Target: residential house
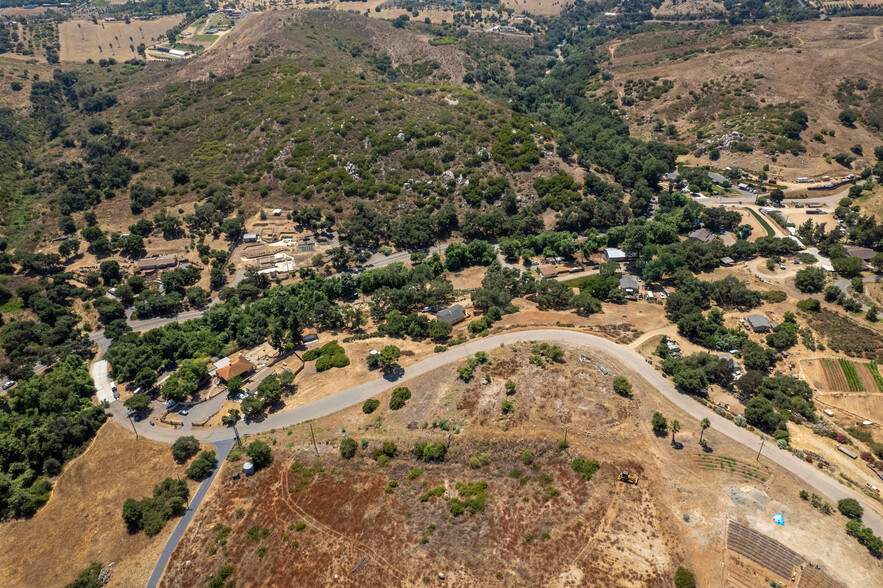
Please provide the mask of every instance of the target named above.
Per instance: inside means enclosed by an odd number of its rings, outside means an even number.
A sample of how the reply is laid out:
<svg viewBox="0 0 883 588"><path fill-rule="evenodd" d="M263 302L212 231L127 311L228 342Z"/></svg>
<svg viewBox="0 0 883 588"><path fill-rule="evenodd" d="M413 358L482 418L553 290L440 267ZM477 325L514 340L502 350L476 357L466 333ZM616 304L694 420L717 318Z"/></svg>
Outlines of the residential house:
<svg viewBox="0 0 883 588"><path fill-rule="evenodd" d="M538 272L541 278L555 278L558 274L558 266L553 264L541 264L538 268Z"/></svg>
<svg viewBox="0 0 883 588"><path fill-rule="evenodd" d="M141 259L137 262L138 270L142 272L148 272L177 266L178 261L176 256L163 256L161 257L154 257Z"/></svg>
<svg viewBox="0 0 883 588"><path fill-rule="evenodd" d="M254 370L255 366L243 356L241 354L232 359L225 358L214 364L216 368L216 374L222 381L226 382L235 377L245 375Z"/></svg>
<svg viewBox="0 0 883 588"><path fill-rule="evenodd" d="M754 314L747 316L748 324L755 333L764 333L770 331L772 328L772 324L765 316L757 314Z"/></svg>
<svg viewBox="0 0 883 588"><path fill-rule="evenodd" d="M639 284L630 276L626 274L622 274L620 278L619 283L619 287L626 292L627 295L637 295L639 288Z"/></svg>
<svg viewBox="0 0 883 588"><path fill-rule="evenodd" d="M716 235L704 227L699 229L695 230L688 234L689 239L698 241L705 244L709 243L715 239Z"/></svg>
<svg viewBox="0 0 883 588"><path fill-rule="evenodd" d="M456 304L448 308L439 311L436 315L437 320L453 325L454 325L466 319L468 315L462 305Z"/></svg>

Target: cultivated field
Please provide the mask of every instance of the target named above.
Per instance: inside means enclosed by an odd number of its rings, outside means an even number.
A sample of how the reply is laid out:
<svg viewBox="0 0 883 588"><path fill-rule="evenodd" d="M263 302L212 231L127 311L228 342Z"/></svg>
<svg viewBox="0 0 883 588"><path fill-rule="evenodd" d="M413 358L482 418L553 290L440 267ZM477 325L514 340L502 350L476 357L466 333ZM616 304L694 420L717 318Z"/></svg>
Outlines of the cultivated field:
<svg viewBox="0 0 883 588"><path fill-rule="evenodd" d="M168 445L143 439L136 441L133 434L111 421L104 425L84 454L72 461L55 481L51 499L33 518L0 523L0 586L62 586L74 580L78 573L95 561L105 564L115 563L109 586L123 587L143 584L157 561L160 551L174 528L177 519L171 520L159 535L149 538L142 533L130 535L121 517L123 501L131 497L139 499L151 494L154 485L167 477L183 474L184 468L174 462Z"/></svg>
<svg viewBox="0 0 883 588"><path fill-rule="evenodd" d="M162 35L181 21L182 15L171 15L148 21L132 21L129 25L122 21L93 24L91 21L69 21L59 24L59 34L61 45L60 60L71 62L83 62L90 58L94 60L113 57L121 61L134 57L129 45L137 47L141 42L150 47Z"/></svg>
<svg viewBox="0 0 883 588"><path fill-rule="evenodd" d="M228 462L172 558L162 585L183 586L206 583L224 566L233 566L233 577L254 584L277 585L294 576L309 585L410 585L436 582L439 574L459 586L544 585L670 585L674 567L683 564L696 572L700 586L730 586L730 576L753 575L753 585L767 585L777 577L735 557L721 569L727 520L735 520L780 542L848 585L872 581L873 558L847 541L840 518L822 516L797 496L801 481L755 460L751 451L729 443L711 429L704 434L714 452L700 452L698 427L638 382L632 400L612 392L612 375L629 373L616 358L593 354L587 362L579 362L580 349L566 349L565 361L541 368L528 362L533 348L525 344L497 349L469 383L456 379L455 366L448 366L408 383L413 395L401 411L388 410L389 393L379 397L380 409L366 416L359 406L314 422L315 449L305 424L264 434L274 450L275 464L251 478L231 479L243 461ZM654 437L647 422L655 409L682 421L681 450L671 447L670 435ZM443 462L417 461L408 451L417 442L446 442L450 447ZM569 465L574 457L599 459L600 469L586 482ZM395 457L384 468L368 456L390 440L397 445ZM345 432L361 446L352 460L341 459L337 446ZM637 487L616 481L623 468L639 478ZM781 511L789 524L779 528L771 519ZM466 501L464 514L450 511L459 501ZM508 415L500 410L505 399L515 407ZM515 383L514 393L506 394L505 381ZM611 374L601 375L594 362L604 365Z"/></svg>

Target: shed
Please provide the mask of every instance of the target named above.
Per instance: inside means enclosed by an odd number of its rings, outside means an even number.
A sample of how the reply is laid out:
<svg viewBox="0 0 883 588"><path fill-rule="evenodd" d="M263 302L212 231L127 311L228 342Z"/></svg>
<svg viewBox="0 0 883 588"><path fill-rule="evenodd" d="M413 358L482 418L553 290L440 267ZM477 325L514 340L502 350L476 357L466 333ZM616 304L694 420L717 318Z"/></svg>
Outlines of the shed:
<svg viewBox="0 0 883 588"><path fill-rule="evenodd" d="M248 243L252 243L257 242L258 237L256 233L245 233L243 236L243 242Z"/></svg>
<svg viewBox="0 0 883 588"><path fill-rule="evenodd" d="M303 331L303 339L304 343L309 343L313 342L318 341L318 333L316 329L312 328L308 328Z"/></svg>
<svg viewBox="0 0 883 588"><path fill-rule="evenodd" d="M277 208L272 211L273 216L280 216L282 211L280 208Z"/></svg>
<svg viewBox="0 0 883 588"><path fill-rule="evenodd" d="M436 315L437 320L453 325L465 320L468 317L462 305L456 304L448 308L439 311Z"/></svg>
<svg viewBox="0 0 883 588"><path fill-rule="evenodd" d="M722 257L720 261L722 265L726 266L730 266L734 264L735 263L733 259L731 257L725 256L726 257Z"/></svg>
<svg viewBox="0 0 883 588"><path fill-rule="evenodd" d="M771 323L765 316L757 314L753 314L746 317L751 329L755 332L768 332L771 328Z"/></svg>

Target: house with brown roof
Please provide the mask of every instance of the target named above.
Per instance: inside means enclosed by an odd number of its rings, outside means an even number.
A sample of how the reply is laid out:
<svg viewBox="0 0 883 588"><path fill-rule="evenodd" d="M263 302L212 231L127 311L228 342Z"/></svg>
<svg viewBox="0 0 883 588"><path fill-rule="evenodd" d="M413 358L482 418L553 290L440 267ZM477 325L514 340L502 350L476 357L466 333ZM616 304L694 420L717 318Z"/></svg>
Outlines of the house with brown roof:
<svg viewBox="0 0 883 588"><path fill-rule="evenodd" d="M141 259L137 263L138 270L142 272L148 272L177 266L178 261L176 256L163 256L161 257L153 257Z"/></svg>
<svg viewBox="0 0 883 588"><path fill-rule="evenodd" d="M217 367L216 375L222 380L226 382L233 378L246 374L252 371L256 367L242 355L238 355L234 359L224 358L228 361L221 360L214 365Z"/></svg>
<svg viewBox="0 0 883 588"><path fill-rule="evenodd" d="M309 343L313 342L318 341L318 333L316 329L312 328L308 328L304 330L302 335L304 343Z"/></svg>
<svg viewBox="0 0 883 588"><path fill-rule="evenodd" d="M715 239L715 234L705 228L694 230L694 231L688 234L689 239L698 241L705 244L709 243Z"/></svg>
<svg viewBox="0 0 883 588"><path fill-rule="evenodd" d="M847 246L846 249L847 256L850 258L859 258L865 262L869 262L876 254L874 250L866 247L852 246Z"/></svg>
<svg viewBox="0 0 883 588"><path fill-rule="evenodd" d="M538 272L541 278L553 278L557 276L559 272L558 270L558 266L554 264L541 264L538 268Z"/></svg>

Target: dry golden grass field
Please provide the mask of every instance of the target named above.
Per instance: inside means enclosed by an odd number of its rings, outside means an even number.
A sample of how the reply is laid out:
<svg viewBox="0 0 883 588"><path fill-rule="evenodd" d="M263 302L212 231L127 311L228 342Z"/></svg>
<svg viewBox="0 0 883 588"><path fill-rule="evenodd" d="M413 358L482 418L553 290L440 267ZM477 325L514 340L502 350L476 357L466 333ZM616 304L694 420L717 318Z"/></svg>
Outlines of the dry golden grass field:
<svg viewBox="0 0 883 588"><path fill-rule="evenodd" d="M60 59L66 62L83 62L90 58L94 60L113 57L120 61L134 57L129 45L138 46L141 42L148 46L156 42L156 39L181 21L182 15L163 16L151 21L132 21L129 25L122 21L93 24L91 21L67 21L58 26L61 46Z"/></svg>

